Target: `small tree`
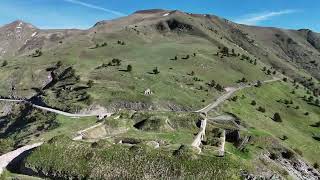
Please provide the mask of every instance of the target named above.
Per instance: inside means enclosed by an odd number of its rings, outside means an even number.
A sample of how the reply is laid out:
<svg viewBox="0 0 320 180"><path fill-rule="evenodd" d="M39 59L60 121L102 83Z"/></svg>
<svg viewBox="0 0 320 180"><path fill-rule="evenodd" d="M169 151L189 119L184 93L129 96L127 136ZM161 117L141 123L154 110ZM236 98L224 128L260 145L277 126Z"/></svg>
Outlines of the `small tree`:
<svg viewBox="0 0 320 180"><path fill-rule="evenodd" d="M235 50L233 49L231 49L231 52L233 56L236 56Z"/></svg>
<svg viewBox="0 0 320 180"><path fill-rule="evenodd" d="M219 84L218 85L217 83L215 88L219 91L223 91L223 87Z"/></svg>
<svg viewBox="0 0 320 180"><path fill-rule="evenodd" d="M260 106L259 106L257 110L263 113L267 112L266 111L265 108L264 108Z"/></svg>
<svg viewBox="0 0 320 180"><path fill-rule="evenodd" d="M211 87L215 87L216 83L214 80L211 80L211 82L207 84Z"/></svg>
<svg viewBox="0 0 320 180"><path fill-rule="evenodd" d="M287 82L287 78L286 77L282 79L284 80L282 81Z"/></svg>
<svg viewBox="0 0 320 180"><path fill-rule="evenodd" d="M244 76L240 81L244 83L248 82L248 81Z"/></svg>
<svg viewBox="0 0 320 180"><path fill-rule="evenodd" d="M269 68L267 71L267 75L271 75L271 70Z"/></svg>
<svg viewBox="0 0 320 180"><path fill-rule="evenodd" d="M256 87L261 87L262 85L262 83L259 79L256 84Z"/></svg>
<svg viewBox="0 0 320 180"><path fill-rule="evenodd" d="M265 71L268 69L265 67L264 66L262 70Z"/></svg>
<svg viewBox="0 0 320 180"><path fill-rule="evenodd" d="M93 80L89 80L87 83L87 86L90 88L93 86L94 82Z"/></svg>
<svg viewBox="0 0 320 180"><path fill-rule="evenodd" d="M112 58L112 64L116 64L114 65L119 66L121 65L121 60L119 59L114 58L113 60Z"/></svg>
<svg viewBox="0 0 320 180"><path fill-rule="evenodd" d="M153 70L154 75L155 74L159 74L160 72L156 66Z"/></svg>
<svg viewBox="0 0 320 180"><path fill-rule="evenodd" d="M131 72L132 70L132 65L128 64L130 65L127 65L127 72Z"/></svg>
<svg viewBox="0 0 320 180"><path fill-rule="evenodd" d="M255 106L257 104L255 100L252 100L251 105Z"/></svg>
<svg viewBox="0 0 320 180"><path fill-rule="evenodd" d="M223 47L221 51L222 54L227 55L229 54L229 50L228 47Z"/></svg>
<svg viewBox="0 0 320 180"><path fill-rule="evenodd" d="M185 55L187 56L183 58L185 59L189 59L190 57L190 55Z"/></svg>
<svg viewBox="0 0 320 180"><path fill-rule="evenodd" d="M62 66L62 61L58 61L56 64L56 68L57 66L58 68Z"/></svg>
<svg viewBox="0 0 320 180"><path fill-rule="evenodd" d="M8 64L7 60L4 60L2 64L2 67L4 67L8 65Z"/></svg>
<svg viewBox="0 0 320 180"><path fill-rule="evenodd" d="M278 112L274 114L273 119L274 121L278 122L282 122L282 119L279 113Z"/></svg>
<svg viewBox="0 0 320 180"><path fill-rule="evenodd" d="M238 100L238 96L235 96L230 99L235 102Z"/></svg>
<svg viewBox="0 0 320 180"><path fill-rule="evenodd" d="M312 102L314 98L313 96L310 96L308 99L309 102Z"/></svg>

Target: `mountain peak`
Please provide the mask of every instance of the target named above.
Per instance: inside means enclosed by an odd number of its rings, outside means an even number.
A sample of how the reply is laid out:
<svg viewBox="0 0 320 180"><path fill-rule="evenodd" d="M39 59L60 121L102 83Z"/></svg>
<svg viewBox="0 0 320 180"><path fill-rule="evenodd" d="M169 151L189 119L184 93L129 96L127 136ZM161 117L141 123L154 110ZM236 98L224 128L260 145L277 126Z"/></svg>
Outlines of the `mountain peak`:
<svg viewBox="0 0 320 180"><path fill-rule="evenodd" d="M140 10L133 13L134 14L150 14L154 13L167 12L167 10L161 9L147 9L145 10Z"/></svg>
<svg viewBox="0 0 320 180"><path fill-rule="evenodd" d="M19 28L26 27L32 29L37 29L35 26L29 23L25 22L21 20L16 20L12 22L3 26L3 27L12 28Z"/></svg>

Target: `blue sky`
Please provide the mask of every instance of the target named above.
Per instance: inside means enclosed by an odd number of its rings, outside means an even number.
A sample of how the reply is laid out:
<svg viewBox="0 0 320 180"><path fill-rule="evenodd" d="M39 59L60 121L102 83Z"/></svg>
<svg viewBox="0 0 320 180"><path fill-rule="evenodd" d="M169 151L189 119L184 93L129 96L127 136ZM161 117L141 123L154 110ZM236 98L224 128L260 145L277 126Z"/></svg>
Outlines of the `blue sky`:
<svg viewBox="0 0 320 180"><path fill-rule="evenodd" d="M83 29L88 28L95 24L97 21L111 19L130 14L136 10L157 8L166 9L178 9L184 11L195 13L212 14L220 16L236 22L253 25L279 27L293 29L308 28L320 32L320 0L0 0L0 26L18 19L31 23L40 28L78 28Z"/></svg>

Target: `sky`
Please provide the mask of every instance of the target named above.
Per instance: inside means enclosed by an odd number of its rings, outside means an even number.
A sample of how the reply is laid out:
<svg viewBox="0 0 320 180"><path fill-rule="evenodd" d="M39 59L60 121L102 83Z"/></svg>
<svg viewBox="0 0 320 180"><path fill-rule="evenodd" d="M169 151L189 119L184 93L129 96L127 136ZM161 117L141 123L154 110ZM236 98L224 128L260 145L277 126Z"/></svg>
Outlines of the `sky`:
<svg viewBox="0 0 320 180"><path fill-rule="evenodd" d="M251 25L277 27L291 29L298 29L307 28L320 33L320 0L0 0L0 26L11 22L15 20L21 20L32 24L40 28L47 29L55 29L72 28L85 29L89 28L99 21L113 19L128 15L138 10L147 9L160 9L179 10L192 13L211 14L219 16L239 23Z"/></svg>

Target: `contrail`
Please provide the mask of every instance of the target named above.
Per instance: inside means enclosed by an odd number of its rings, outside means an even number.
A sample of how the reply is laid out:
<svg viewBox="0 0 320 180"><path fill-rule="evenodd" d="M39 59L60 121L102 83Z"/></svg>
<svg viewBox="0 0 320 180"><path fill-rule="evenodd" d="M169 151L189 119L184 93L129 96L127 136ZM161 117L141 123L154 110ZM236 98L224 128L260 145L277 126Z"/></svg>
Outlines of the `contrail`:
<svg viewBox="0 0 320 180"><path fill-rule="evenodd" d="M289 14L300 12L297 10L288 9L288 10L277 11L265 12L267 13L252 14L246 15L246 17L242 19L238 20L236 20L237 23L251 25L255 25L262 21L268 20L269 19L273 17Z"/></svg>
<svg viewBox="0 0 320 180"><path fill-rule="evenodd" d="M118 11L110 10L112 9L107 9L102 7L87 3L76 0L64 0L64 1L75 4L83 6L89 8L98 10L103 11L119 16L125 16L127 15Z"/></svg>

